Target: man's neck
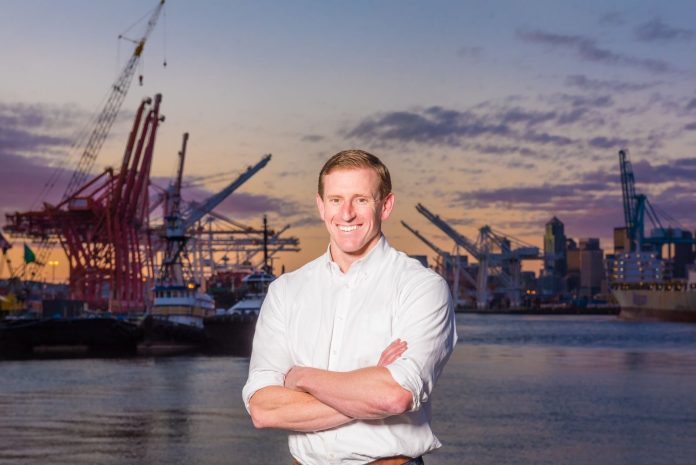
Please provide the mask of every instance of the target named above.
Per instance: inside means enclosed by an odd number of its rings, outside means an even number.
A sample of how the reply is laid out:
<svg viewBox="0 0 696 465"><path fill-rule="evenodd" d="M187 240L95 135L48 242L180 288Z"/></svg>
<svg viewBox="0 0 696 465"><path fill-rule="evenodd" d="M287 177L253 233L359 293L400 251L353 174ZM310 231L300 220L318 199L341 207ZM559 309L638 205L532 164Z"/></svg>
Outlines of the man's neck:
<svg viewBox="0 0 696 465"><path fill-rule="evenodd" d="M368 256L377 245L382 237L381 232L375 239L365 246L363 250L354 254L338 252L340 253L334 253L334 249L333 244L330 244L329 249L332 261L337 264L341 272L345 274L355 262Z"/></svg>

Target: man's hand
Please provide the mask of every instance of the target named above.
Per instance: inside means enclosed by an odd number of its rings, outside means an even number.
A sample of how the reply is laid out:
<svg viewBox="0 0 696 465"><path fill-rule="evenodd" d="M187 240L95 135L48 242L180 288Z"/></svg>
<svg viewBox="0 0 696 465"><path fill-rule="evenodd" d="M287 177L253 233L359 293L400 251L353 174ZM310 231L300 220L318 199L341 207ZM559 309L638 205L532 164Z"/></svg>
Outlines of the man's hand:
<svg viewBox="0 0 696 465"><path fill-rule="evenodd" d="M304 367L297 366L293 366L288 372L285 377L284 386L289 389L297 391L303 391L298 388L297 384L298 378L302 375L302 371Z"/></svg>
<svg viewBox="0 0 696 465"><path fill-rule="evenodd" d="M397 339L389 344L380 355L380 358L376 366L383 367L387 366L399 358L408 348L407 342ZM284 387L298 391L304 391L298 387L298 381L306 369L305 367L293 366L285 376Z"/></svg>
<svg viewBox="0 0 696 465"><path fill-rule="evenodd" d="M402 341L399 339L397 339L388 346L383 351L377 364L377 366L383 367L387 366L396 360L407 350L408 346L406 341Z"/></svg>

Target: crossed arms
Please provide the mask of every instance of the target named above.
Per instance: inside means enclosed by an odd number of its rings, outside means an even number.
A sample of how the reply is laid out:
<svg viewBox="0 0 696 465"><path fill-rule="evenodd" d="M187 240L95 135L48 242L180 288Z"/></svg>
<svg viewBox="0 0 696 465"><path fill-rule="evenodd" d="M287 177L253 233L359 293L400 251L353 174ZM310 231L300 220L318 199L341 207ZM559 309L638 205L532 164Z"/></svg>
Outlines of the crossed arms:
<svg viewBox="0 0 696 465"><path fill-rule="evenodd" d="M293 366L285 376L284 386L267 386L257 391L249 401L249 408L254 426L258 428L277 428L303 432L320 431L336 427L358 419L378 419L403 413L412 406L412 394L397 383L386 367L404 353L407 348L407 342L397 339L383 351L377 366L364 368L347 372L338 372L306 367Z"/></svg>

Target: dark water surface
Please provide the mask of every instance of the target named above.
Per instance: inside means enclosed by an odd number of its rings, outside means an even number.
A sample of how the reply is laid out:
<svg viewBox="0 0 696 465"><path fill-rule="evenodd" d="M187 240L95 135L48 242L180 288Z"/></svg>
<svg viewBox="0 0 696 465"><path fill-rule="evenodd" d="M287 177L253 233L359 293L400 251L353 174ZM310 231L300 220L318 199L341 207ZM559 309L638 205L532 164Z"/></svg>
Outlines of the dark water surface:
<svg viewBox="0 0 696 465"><path fill-rule="evenodd" d="M561 317L539 316L531 317L458 315L460 342L441 379L433 400L434 428L445 447L425 458L427 465L491 464L562 464L629 465L696 464L696 325L623 322L610 317L579 316ZM284 432L254 430L240 400L249 360L230 357L179 357L173 358L43 360L0 362L0 464L150 464L154 465L291 464Z"/></svg>

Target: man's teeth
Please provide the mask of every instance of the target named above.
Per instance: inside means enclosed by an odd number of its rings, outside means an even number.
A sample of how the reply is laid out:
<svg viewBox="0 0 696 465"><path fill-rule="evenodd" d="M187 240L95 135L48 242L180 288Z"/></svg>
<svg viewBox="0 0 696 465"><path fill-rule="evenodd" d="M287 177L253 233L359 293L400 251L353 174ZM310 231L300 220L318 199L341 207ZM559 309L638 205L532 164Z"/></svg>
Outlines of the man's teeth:
<svg viewBox="0 0 696 465"><path fill-rule="evenodd" d="M349 226L338 226L338 229L344 232L350 232L355 230L359 227L356 225L353 225Z"/></svg>

